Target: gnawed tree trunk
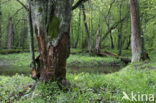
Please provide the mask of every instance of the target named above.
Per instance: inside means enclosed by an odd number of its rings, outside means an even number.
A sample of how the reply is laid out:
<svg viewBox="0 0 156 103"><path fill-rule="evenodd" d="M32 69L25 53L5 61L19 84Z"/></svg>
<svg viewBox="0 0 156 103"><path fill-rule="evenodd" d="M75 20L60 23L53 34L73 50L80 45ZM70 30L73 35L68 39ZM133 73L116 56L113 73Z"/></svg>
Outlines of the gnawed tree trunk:
<svg viewBox="0 0 156 103"><path fill-rule="evenodd" d="M131 17L131 32L132 30L131 38L132 54L132 62L138 62L142 60L144 60L148 58L148 55L145 51L143 43L143 38L144 40L143 35L143 33L141 28L140 17L139 5L138 0L130 0Z"/></svg>
<svg viewBox="0 0 156 103"><path fill-rule="evenodd" d="M61 81L66 78L66 60L68 57L70 53L70 41L69 34L71 17L72 7L72 0L31 0L28 2L31 2L29 6L31 6L31 15L33 23L33 27L35 31L36 36L38 41L38 45L40 53L40 54L36 60L37 64L37 73L36 77L41 81L45 82L52 81L56 80Z"/></svg>
<svg viewBox="0 0 156 103"><path fill-rule="evenodd" d="M9 21L8 26L8 36L7 40L8 38L7 43L7 48L10 49L11 49L12 40L13 28L13 24L12 17L9 17L9 19L8 23Z"/></svg>
<svg viewBox="0 0 156 103"><path fill-rule="evenodd" d="M99 54L100 52L100 46L101 42L100 29L100 25L98 23L98 26L96 36L96 53Z"/></svg>
<svg viewBox="0 0 156 103"><path fill-rule="evenodd" d="M89 52L91 49L91 41L89 32L87 23L86 18L85 8L84 4L82 4L83 16L84 23L85 27L86 35L87 35L88 47Z"/></svg>

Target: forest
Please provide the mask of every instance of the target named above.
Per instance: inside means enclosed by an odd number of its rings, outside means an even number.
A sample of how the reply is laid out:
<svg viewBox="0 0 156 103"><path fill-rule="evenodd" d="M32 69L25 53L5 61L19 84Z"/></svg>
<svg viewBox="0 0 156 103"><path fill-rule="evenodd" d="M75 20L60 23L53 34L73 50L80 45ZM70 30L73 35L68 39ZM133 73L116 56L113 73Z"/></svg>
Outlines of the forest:
<svg viewBox="0 0 156 103"><path fill-rule="evenodd" d="M156 22L156 0L0 0L0 103L156 103L156 38L155 34Z"/></svg>

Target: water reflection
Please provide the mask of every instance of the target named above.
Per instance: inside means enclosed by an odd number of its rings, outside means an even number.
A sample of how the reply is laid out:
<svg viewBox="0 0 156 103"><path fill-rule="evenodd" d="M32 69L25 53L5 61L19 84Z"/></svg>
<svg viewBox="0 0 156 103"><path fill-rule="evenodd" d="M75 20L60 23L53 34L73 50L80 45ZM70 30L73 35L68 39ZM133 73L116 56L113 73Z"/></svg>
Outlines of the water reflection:
<svg viewBox="0 0 156 103"><path fill-rule="evenodd" d="M107 66L103 67L99 67L85 68L81 68L71 67L69 68L68 66L67 71L69 73L81 73L83 72L88 73L92 73L96 74L99 73L103 73L107 74L108 73L112 73L120 70L122 68L119 66ZM26 67L20 66L8 66L2 65L4 66L0 66L0 75L7 75L11 76L16 74L16 73L20 74L29 75L31 74L31 68L24 66Z"/></svg>

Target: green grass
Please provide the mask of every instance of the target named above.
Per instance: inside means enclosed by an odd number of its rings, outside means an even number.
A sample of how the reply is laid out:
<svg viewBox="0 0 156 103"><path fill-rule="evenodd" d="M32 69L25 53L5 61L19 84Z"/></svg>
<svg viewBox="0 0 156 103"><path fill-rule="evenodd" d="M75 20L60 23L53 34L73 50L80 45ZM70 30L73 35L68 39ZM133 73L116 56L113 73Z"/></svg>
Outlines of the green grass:
<svg viewBox="0 0 156 103"><path fill-rule="evenodd" d="M70 66L75 67L73 66L82 67L91 67L100 66L109 65L117 63L120 63L120 60L118 59L116 59L112 57L95 57L97 56L93 57L88 55L89 56L85 55L70 55L70 56L67 61L68 66Z"/></svg>
<svg viewBox="0 0 156 103"><path fill-rule="evenodd" d="M16 75L12 77L4 76L0 76L0 101L7 102L16 103L32 103L30 102L37 103L81 103L149 103L149 101L135 102L134 102L127 100L122 100L123 92L127 93L130 98L131 96L131 91L135 94L148 94L146 95L152 94L155 96L154 98L156 102L156 56L156 55L155 51L151 51L150 54L151 60L149 61L142 62L131 64L124 68L118 72L113 73L109 74L96 74L90 73L92 74L82 72L82 73L77 74L67 73L67 79L71 84L69 91L64 91L59 89L59 87L56 82L52 83L45 84L38 82L36 85L36 89L32 90L27 86L31 83L34 82L29 76L17 75ZM76 64L80 64L79 62L83 61L84 64L89 65L85 63L91 63L99 61L107 62L109 63L113 61L118 61L118 60L108 57L104 58L79 55L71 55L68 60L68 63L75 61L80 61ZM29 55L28 53L24 53L22 54L0 55L0 58L11 59L17 58L18 62L14 64L27 65L25 64L18 63L21 62L29 62ZM19 60L23 60L24 61L19 61ZM151 103L155 103L155 102L151 102ZM128 51L127 54L129 54Z"/></svg>
<svg viewBox="0 0 156 103"><path fill-rule="evenodd" d="M70 55L70 56L67 61L67 66L83 67L88 67L97 66L106 65L106 64L108 65L114 63L120 63L120 60L116 59L112 57L94 57L87 55L79 54L81 55L76 54L78 55ZM31 60L30 58L30 54L28 53L20 53L16 54L12 54L4 55L0 55L0 59L2 60L5 59L3 60L8 60L11 65L22 66L29 66ZM36 53L36 57L38 54L39 53Z"/></svg>
<svg viewBox="0 0 156 103"><path fill-rule="evenodd" d="M32 91L29 88L25 89L28 85L30 83L34 81L29 77L21 75L16 75L12 77L2 76L0 76L0 101L11 101L9 102L17 101L21 101L21 103L29 103L33 101L37 101L34 103L45 103L45 101L51 103L49 102L68 103L73 103L73 101L76 103L99 103L97 102L106 103L118 103L116 102L125 103L132 103L132 102L124 100L121 99L123 95L122 92L126 92L130 97L132 91L137 94L139 93L142 94L154 94L156 97L156 69L153 69L149 70L149 67L140 69L140 64L138 63L136 64L132 64L118 72L110 74L105 75L103 74L91 74L87 73L73 74L69 73L67 74L67 78L70 82L71 83L71 87L69 91L67 92L63 92L65 91L59 89L58 85L54 82L55 83L49 83L46 85L42 83L37 83L37 88L39 88ZM27 99L26 96L23 100L22 98L24 97L19 98L19 93L24 93L28 95Z"/></svg>

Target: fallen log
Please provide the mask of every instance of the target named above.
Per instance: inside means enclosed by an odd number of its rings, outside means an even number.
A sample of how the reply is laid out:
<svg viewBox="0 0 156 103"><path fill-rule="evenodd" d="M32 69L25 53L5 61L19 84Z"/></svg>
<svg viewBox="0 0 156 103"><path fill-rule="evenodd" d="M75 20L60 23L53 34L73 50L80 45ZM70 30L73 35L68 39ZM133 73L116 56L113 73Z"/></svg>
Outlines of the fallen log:
<svg viewBox="0 0 156 103"><path fill-rule="evenodd" d="M110 56L121 60L121 61L127 65L127 64L131 62L131 59L126 57L123 57L113 53L106 51L102 53L100 52L101 53L96 52L96 49L92 49L91 51L91 55L96 55L102 57ZM89 53L89 51L87 50L83 50L83 53Z"/></svg>
<svg viewBox="0 0 156 103"><path fill-rule="evenodd" d="M121 60L123 62L127 65L127 64L131 62L131 59L126 57L119 56L116 54L111 53L111 52L106 51L102 53L97 53L97 55L102 57L109 56L114 57Z"/></svg>

